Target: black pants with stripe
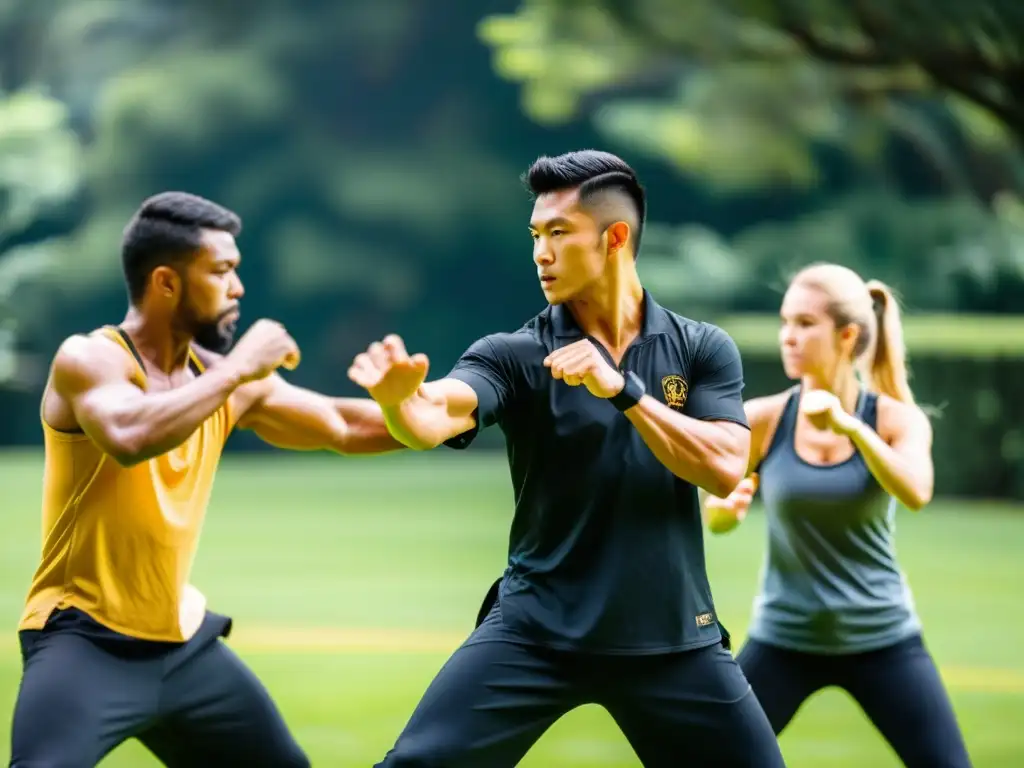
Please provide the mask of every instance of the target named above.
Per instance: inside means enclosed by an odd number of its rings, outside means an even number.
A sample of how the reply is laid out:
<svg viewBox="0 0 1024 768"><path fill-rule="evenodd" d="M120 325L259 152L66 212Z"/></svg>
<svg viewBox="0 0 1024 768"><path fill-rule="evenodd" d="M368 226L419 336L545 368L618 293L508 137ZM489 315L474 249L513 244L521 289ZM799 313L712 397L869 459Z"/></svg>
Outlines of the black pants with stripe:
<svg viewBox="0 0 1024 768"><path fill-rule="evenodd" d="M776 734L781 733L806 699L821 689L834 686L847 690L908 768L970 768L971 764L953 709L934 662L918 634L892 646L875 651L834 656L785 650L756 640L748 640L737 657L745 675L751 684Z"/></svg>
<svg viewBox="0 0 1024 768"><path fill-rule="evenodd" d="M183 645L139 641L105 630L79 611L57 613L43 630L20 632L24 668L12 725L11 768L92 768L107 754L129 738L137 738L165 765L174 768L225 768L230 765L251 768L308 768L309 761L292 737L272 699L254 674L220 639L229 633L231 621L209 612L196 635Z"/></svg>

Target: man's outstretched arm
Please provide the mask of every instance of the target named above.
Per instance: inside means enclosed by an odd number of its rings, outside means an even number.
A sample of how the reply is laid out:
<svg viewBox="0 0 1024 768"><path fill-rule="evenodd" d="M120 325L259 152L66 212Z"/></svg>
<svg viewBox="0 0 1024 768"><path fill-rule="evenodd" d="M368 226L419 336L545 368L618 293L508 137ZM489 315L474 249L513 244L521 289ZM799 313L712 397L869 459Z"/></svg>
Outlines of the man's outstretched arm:
<svg viewBox="0 0 1024 768"><path fill-rule="evenodd" d="M279 376L275 375L238 393L239 416L237 426L251 431L266 443L283 449L303 451L327 450L346 455L364 455L391 452L405 447L388 432L381 408L371 399L335 398L290 384Z"/></svg>
<svg viewBox="0 0 1024 768"><path fill-rule="evenodd" d="M349 378L367 390L381 408L389 431L401 443L415 450L429 450L446 442L458 448L468 446L479 429L495 422L511 397L511 385L490 341L486 339L479 340L464 354L451 376L431 382L424 382L430 364L424 355L409 355L400 337L390 335L382 341L371 344L367 351L357 356L349 372Z"/></svg>

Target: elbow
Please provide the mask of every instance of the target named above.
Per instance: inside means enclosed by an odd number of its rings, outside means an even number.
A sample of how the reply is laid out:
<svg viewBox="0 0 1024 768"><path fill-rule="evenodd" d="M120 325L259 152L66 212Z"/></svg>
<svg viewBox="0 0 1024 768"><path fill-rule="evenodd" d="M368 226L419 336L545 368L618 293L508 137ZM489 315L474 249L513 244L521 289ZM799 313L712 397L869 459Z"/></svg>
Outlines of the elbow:
<svg viewBox="0 0 1024 768"><path fill-rule="evenodd" d="M144 458L140 455L122 451L108 451L108 455L122 468L131 468L143 462Z"/></svg>
<svg viewBox="0 0 1024 768"><path fill-rule="evenodd" d="M743 479L746 468L746 460L741 457L723 457L723 460L712 467L713 472L708 479L708 484L704 486L704 490L717 498L726 498L732 493Z"/></svg>
<svg viewBox="0 0 1024 768"><path fill-rule="evenodd" d="M911 483L905 498L898 499L907 509L914 512L918 512L922 510L932 501L934 492L934 477L929 473L922 477L915 478L915 482Z"/></svg>
<svg viewBox="0 0 1024 768"><path fill-rule="evenodd" d="M106 435L106 453L123 468L131 468L151 458L146 451L147 447L144 435L138 430L124 429L114 429Z"/></svg>
<svg viewBox="0 0 1024 768"><path fill-rule="evenodd" d="M930 487L925 489L921 489L911 494L906 498L901 500L902 504L909 510L915 512L919 512L925 508L931 501L933 497L933 492Z"/></svg>
<svg viewBox="0 0 1024 768"><path fill-rule="evenodd" d="M708 457L708 484L703 488L714 496L724 499L730 495L742 481L747 474L750 448L749 433L745 433L742 440L737 439L719 452Z"/></svg>
<svg viewBox="0 0 1024 768"><path fill-rule="evenodd" d="M921 512L930 500L923 497L913 496L901 500L901 502L906 509L913 512Z"/></svg>

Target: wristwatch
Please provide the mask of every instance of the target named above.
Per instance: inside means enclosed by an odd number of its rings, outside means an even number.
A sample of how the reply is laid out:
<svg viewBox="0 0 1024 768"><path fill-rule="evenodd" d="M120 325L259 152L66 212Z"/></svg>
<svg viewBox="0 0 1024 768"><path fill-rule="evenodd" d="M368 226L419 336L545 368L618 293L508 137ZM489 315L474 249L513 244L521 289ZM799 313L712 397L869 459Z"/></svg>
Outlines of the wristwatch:
<svg viewBox="0 0 1024 768"><path fill-rule="evenodd" d="M624 373L624 386L621 391L609 399L612 405L619 411L625 411L639 403L646 393L646 388L642 379L635 372L629 371Z"/></svg>

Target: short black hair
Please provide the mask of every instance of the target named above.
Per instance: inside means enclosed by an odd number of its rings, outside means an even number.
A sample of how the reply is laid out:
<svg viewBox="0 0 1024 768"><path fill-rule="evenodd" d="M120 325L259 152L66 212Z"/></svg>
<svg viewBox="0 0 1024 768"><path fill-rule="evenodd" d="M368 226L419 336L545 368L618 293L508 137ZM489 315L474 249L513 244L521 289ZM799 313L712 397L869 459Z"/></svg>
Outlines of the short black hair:
<svg viewBox="0 0 1024 768"><path fill-rule="evenodd" d="M633 168L623 159L613 154L598 150L589 149L565 153L554 157L540 156L523 175L522 180L534 196L569 189L578 188L580 202L585 204L588 200L605 191L616 190L625 194L634 205L638 225L633 235L634 255L638 255L642 233L646 218L646 194Z"/></svg>
<svg viewBox="0 0 1024 768"><path fill-rule="evenodd" d="M171 264L180 264L182 260L192 256L200 249L203 230L225 231L237 237L242 228L240 217L226 208L208 200L190 193L171 191L154 195L144 201L125 229L122 242L122 266L130 300L134 305L142 300L149 277L156 267Z"/></svg>

